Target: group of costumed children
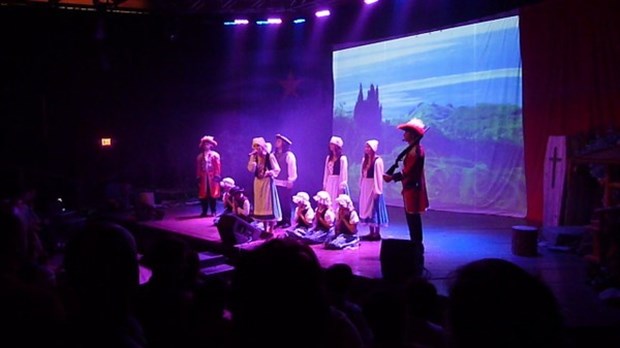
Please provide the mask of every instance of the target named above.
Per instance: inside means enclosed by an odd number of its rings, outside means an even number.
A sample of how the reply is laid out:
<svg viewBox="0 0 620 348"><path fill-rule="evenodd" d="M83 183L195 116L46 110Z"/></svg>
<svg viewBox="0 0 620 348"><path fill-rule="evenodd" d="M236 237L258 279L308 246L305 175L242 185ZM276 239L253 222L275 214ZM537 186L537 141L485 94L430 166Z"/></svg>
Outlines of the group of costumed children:
<svg viewBox="0 0 620 348"><path fill-rule="evenodd" d="M341 249L358 247L360 239L357 233L357 223L370 225L370 234L361 237L362 240L376 241L381 240L380 227L388 224L388 216L383 194L383 160L377 154L378 140L369 140L365 143L361 169L359 213L355 209L349 194L348 179L348 159L342 152L343 140L337 136L332 136L329 143L329 152L325 160L322 190L313 197L316 202L316 210L312 208L309 194L300 191L293 197L291 191L297 176L295 155L288 148L293 142L282 134L277 134L275 152L262 136L252 139L252 151L249 155L248 170L254 174L253 190L254 196L253 206L244 194L243 189L235 185L234 180L230 178L219 179L221 168L219 154L211 149L218 144L212 136L206 136L201 139L200 146L201 152L197 159L197 175L202 212L201 216L215 216L215 199L221 196L225 207L224 214L238 217L239 222L234 225L250 230L252 236L258 230L262 231L262 238L272 238L274 227L280 227L286 231L285 236L299 239L310 244L323 244L330 249ZM295 214L291 214L290 206L291 199L296 206ZM219 215L215 221L219 221Z"/></svg>
<svg viewBox="0 0 620 348"><path fill-rule="evenodd" d="M337 210L333 209L332 199L327 191L319 191L313 198L316 203L316 210L312 207L310 196L305 192L299 192L291 198L296 207L295 207L292 225L284 231L283 237L297 239L307 244L323 244L325 248L336 250L358 248L360 240L357 231L357 225L361 221L348 194L340 194L335 200L337 204ZM220 183L222 190L222 198L224 205L224 210L219 216L227 214L235 215L241 220L247 222L247 229L261 229L258 223L252 219L250 209L251 205L249 199L245 196L243 188L236 186L232 178L226 177ZM215 221L217 225L218 216Z"/></svg>
<svg viewBox="0 0 620 348"><path fill-rule="evenodd" d="M262 136L252 139L252 150L249 154L248 171L254 173L253 191L254 201L253 210L249 201L230 177L219 180L221 168L219 154L211 149L218 144L212 136L204 136L199 144L201 151L197 158L197 178L202 212L201 216L213 216L215 212L215 199L220 197L220 186L225 207L224 215L236 219L232 225L238 229L251 230L246 235L256 236L254 232L262 232L261 238L272 238L274 227L285 228L285 236L298 239L310 244L324 244L327 249L344 249L358 247L360 239L374 241L381 240L380 228L388 224L388 215L383 194L383 182L402 182L403 187L402 194L410 238L416 245L422 264L424 249L420 214L429 207L424 171L425 152L420 143L428 129L420 119L415 118L406 123L400 124L397 128L403 131L403 140L408 144L388 170L384 171L383 159L377 155L378 141L374 139L365 142L360 175L359 215L355 209L348 193L348 158L342 153L343 139L337 136L332 136L329 143L329 152L325 160L322 190L313 197L316 202L316 210L311 207L309 194L300 191L291 199L296 205L293 221L288 222L292 188L297 177L296 158L289 148L293 141L280 134L276 134L276 149L275 154ZM371 233L360 238L357 233L357 223L368 224ZM218 230L223 226L221 219L217 217ZM279 200L285 202L283 210Z"/></svg>

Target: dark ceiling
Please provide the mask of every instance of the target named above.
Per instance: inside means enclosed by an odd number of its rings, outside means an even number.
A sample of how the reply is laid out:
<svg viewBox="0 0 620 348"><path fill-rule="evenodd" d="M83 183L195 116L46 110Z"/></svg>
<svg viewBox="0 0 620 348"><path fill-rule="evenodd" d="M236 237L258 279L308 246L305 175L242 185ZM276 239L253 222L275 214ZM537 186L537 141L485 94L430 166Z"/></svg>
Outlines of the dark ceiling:
<svg viewBox="0 0 620 348"><path fill-rule="evenodd" d="M344 7L348 8L364 6L364 0L0 0L0 7L15 5L19 6L56 7L63 9L117 10L172 14L217 15L263 15L267 14L290 15L295 15L303 13L314 13L317 9L327 8L333 11ZM410 8L425 9L441 9L454 8L469 11L487 7L506 8L514 8L524 4L537 2L542 0L381 0L371 6L384 7L397 4Z"/></svg>
<svg viewBox="0 0 620 348"><path fill-rule="evenodd" d="M332 8L346 3L353 4L361 4L364 0L0 0L0 6L13 6L57 7L63 9L83 9L118 10L148 12L170 13L228 15L233 14L237 15L244 14L249 15L269 13L284 14L299 13L305 11L315 11L320 8Z"/></svg>
<svg viewBox="0 0 620 348"><path fill-rule="evenodd" d="M312 10L327 6L335 6L347 2L356 1L358 2L362 0L175 0L151 0L152 2L161 6L176 6L183 7L191 11L210 13L219 13L223 14L236 13L250 14L257 13L263 13L267 11L273 11L277 13L282 13Z"/></svg>

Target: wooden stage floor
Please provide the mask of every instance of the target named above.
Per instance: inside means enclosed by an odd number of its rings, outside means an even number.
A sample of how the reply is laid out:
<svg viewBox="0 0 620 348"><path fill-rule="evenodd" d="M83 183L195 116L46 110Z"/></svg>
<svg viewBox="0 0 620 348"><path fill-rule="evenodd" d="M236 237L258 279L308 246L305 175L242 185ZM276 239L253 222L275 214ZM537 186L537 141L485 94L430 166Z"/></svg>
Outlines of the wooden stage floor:
<svg viewBox="0 0 620 348"><path fill-rule="evenodd" d="M620 325L620 307L609 305L600 300L596 291L588 282L584 258L574 253L552 251L544 247L539 247L539 255L535 257L514 256L511 250L512 226L526 224L523 219L496 216L433 211L427 211L422 217L424 232L426 276L435 284L441 294L446 294L451 271L468 262L483 258L499 258L514 262L530 272L539 276L551 287L563 308L569 325L592 326ZM181 205L174 207L165 208L165 215L163 220L139 222L132 227L140 229L140 240L149 234L171 233L185 237L195 242L200 251L214 251L221 247L221 240L212 218L199 218L199 205ZM371 278L381 278L381 267L380 256L381 242L362 242L360 249L338 251L326 250L320 245L312 246L324 268L336 263L344 263L349 264L357 276ZM382 238L409 239L402 208L389 207L390 225L382 230ZM360 234L366 234L366 227L361 227ZM240 248L252 247L251 243Z"/></svg>

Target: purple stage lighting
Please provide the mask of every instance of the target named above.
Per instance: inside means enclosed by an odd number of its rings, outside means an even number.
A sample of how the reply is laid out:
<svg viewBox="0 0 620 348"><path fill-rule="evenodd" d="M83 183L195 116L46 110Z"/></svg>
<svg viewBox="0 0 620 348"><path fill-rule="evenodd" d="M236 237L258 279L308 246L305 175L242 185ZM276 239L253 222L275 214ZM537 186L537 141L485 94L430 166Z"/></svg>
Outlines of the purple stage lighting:
<svg viewBox="0 0 620 348"><path fill-rule="evenodd" d="M370 5L368 4L373 4L379 1L380 0L364 0L364 3Z"/></svg>
<svg viewBox="0 0 620 348"><path fill-rule="evenodd" d="M261 25L269 25L280 24L282 23L282 19L278 18L269 18L266 20L260 20L256 21L256 24Z"/></svg>
<svg viewBox="0 0 620 348"><path fill-rule="evenodd" d="M224 22L224 25L245 25L249 24L249 20L245 19L236 19L233 21L228 21Z"/></svg>
<svg viewBox="0 0 620 348"><path fill-rule="evenodd" d="M315 13L315 16L319 18L324 17L330 16L330 11L326 9L327 10L320 10Z"/></svg>

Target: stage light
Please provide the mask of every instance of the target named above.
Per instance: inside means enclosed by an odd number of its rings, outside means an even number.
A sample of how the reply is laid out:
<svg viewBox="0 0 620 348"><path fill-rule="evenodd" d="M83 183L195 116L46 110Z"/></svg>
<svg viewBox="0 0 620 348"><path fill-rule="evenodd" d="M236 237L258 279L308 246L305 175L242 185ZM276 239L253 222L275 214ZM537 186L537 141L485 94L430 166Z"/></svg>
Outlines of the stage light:
<svg viewBox="0 0 620 348"><path fill-rule="evenodd" d="M302 18L296 18L298 19L294 19L293 22L294 24L298 24L305 23L306 21L306 19Z"/></svg>
<svg viewBox="0 0 620 348"><path fill-rule="evenodd" d="M58 205L63 213L64 211L65 213L66 209L64 205L63 199L60 197L58 197L57 200Z"/></svg>
<svg viewBox="0 0 620 348"><path fill-rule="evenodd" d="M236 19L233 21L228 21L224 22L224 25L245 25L249 24L249 20L245 19Z"/></svg>
<svg viewBox="0 0 620 348"><path fill-rule="evenodd" d="M100 143L101 141L101 147L111 147L112 145L112 139L110 138L101 138Z"/></svg>
<svg viewBox="0 0 620 348"><path fill-rule="evenodd" d="M364 3L368 5L373 4L379 1L380 0L364 0Z"/></svg>
<svg viewBox="0 0 620 348"><path fill-rule="evenodd" d="M330 10L324 9L326 10L320 10L316 12L315 11L315 16L318 18L330 16Z"/></svg>
<svg viewBox="0 0 620 348"><path fill-rule="evenodd" d="M258 20L257 19L256 24L261 25L275 25L280 24L282 23L282 19L278 18L269 18L266 20Z"/></svg>

